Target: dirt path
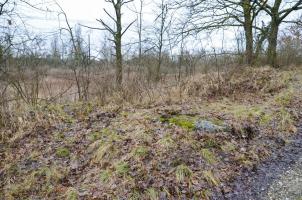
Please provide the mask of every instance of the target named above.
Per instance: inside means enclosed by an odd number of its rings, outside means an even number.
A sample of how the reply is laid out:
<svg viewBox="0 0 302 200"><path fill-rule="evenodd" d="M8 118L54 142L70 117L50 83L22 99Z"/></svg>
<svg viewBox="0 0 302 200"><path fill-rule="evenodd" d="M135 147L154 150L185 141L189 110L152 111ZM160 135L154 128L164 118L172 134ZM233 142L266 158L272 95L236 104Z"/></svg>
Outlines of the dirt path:
<svg viewBox="0 0 302 200"><path fill-rule="evenodd" d="M298 134L292 138L287 145L275 151L275 153L267 160L255 168L244 172L242 174L235 182L231 184L232 192L216 198L215 199L245 200L259 200L263 199L272 200L302 200L302 126L300 126Z"/></svg>
<svg viewBox="0 0 302 200"><path fill-rule="evenodd" d="M277 180L272 183L268 191L268 193L267 198L273 200L279 200L288 199L288 200L292 199L297 200L301 200L302 198L302 157L300 157L296 164L291 167L286 172L279 176Z"/></svg>
<svg viewBox="0 0 302 200"><path fill-rule="evenodd" d="M298 129L298 133L290 139L289 143L282 147L276 150L270 158L258 166L251 170L243 171L241 176L236 179L230 186L232 188L232 192L218 196L214 199L246 200L302 200L302 123L300 123L300 127ZM302 76L298 75L294 78L297 80L293 87L298 93L302 92L301 82L302 84Z"/></svg>

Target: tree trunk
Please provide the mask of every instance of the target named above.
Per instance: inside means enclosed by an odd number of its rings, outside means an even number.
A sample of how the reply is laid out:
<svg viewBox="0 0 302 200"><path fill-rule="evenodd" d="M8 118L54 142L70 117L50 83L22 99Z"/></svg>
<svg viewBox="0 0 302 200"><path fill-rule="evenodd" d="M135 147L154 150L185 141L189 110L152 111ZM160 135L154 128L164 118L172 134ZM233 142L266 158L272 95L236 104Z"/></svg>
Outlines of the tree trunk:
<svg viewBox="0 0 302 200"><path fill-rule="evenodd" d="M162 1L161 6L161 17L159 34L158 49L158 62L156 72L156 81L159 81L161 77L161 73L160 73L162 62L162 54L164 38L165 27L166 13L166 5L164 5L164 1Z"/></svg>
<svg viewBox="0 0 302 200"><path fill-rule="evenodd" d="M161 71L160 73L162 62L162 47L160 47L158 55L158 61L156 71L156 81L159 81L161 77Z"/></svg>
<svg viewBox="0 0 302 200"><path fill-rule="evenodd" d="M121 44L121 40L117 40L116 43L117 41L116 48L116 82L118 86L121 86L123 78L123 74L122 57Z"/></svg>
<svg viewBox="0 0 302 200"><path fill-rule="evenodd" d="M253 57L254 59L253 52L253 29L252 22L251 9L250 0L245 0L243 1L244 19L244 28L245 32L246 48L246 64L250 65L253 64Z"/></svg>
<svg viewBox="0 0 302 200"><path fill-rule="evenodd" d="M253 37L252 28L251 30L249 24L247 28L245 26L245 30L246 46L246 64L250 65L253 64L254 57L253 52Z"/></svg>
<svg viewBox="0 0 302 200"><path fill-rule="evenodd" d="M276 19L273 19L271 23L270 31L268 39L269 45L268 43L267 60L268 64L273 67L277 67L277 43L278 35L279 25Z"/></svg>
<svg viewBox="0 0 302 200"><path fill-rule="evenodd" d="M271 17L270 30L268 37L268 41L267 60L268 64L273 67L277 67L277 42L278 36L279 26L282 20L280 20L279 8L280 8L282 1L283 0L275 0L274 5L271 9L271 13L270 14Z"/></svg>
<svg viewBox="0 0 302 200"><path fill-rule="evenodd" d="M116 21L117 29L115 37L115 41L116 59L116 82L118 87L120 87L122 85L123 75L123 69L122 46L122 31L121 12L121 4L120 2L116 4L115 12L116 10Z"/></svg>
<svg viewBox="0 0 302 200"><path fill-rule="evenodd" d="M141 70L142 66L142 26L143 20L142 22L143 18L142 20L143 14L143 1L141 0L140 3L139 19L139 28L138 32L139 38L139 70Z"/></svg>

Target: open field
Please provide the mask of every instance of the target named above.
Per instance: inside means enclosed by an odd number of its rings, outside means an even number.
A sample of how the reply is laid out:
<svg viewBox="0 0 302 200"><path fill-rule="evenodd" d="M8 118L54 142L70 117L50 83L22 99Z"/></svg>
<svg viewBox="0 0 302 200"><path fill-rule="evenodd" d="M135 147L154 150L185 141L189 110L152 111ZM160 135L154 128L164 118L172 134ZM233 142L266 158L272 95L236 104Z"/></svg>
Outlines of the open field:
<svg viewBox="0 0 302 200"><path fill-rule="evenodd" d="M302 63L302 0L198 0L76 0L0 0L0 200L191 200L302 200Z"/></svg>
<svg viewBox="0 0 302 200"><path fill-rule="evenodd" d="M133 88L129 83L132 99L127 99L120 93L109 92L111 101L101 103L97 100L81 103L40 102L34 107L29 106L16 116L15 129L3 127L1 131L0 158L0 174L1 178L0 199L169 199L212 199L218 194L227 194L232 189L227 186L245 169L253 168L266 159L277 149L290 143L289 138L296 133L297 120L301 117L302 107L302 70L277 70L266 67L264 68L246 68L238 73L225 74L219 82L209 75L197 75L187 80L185 86L156 85L140 91ZM62 84L57 78L49 77L45 80L55 91L63 89L58 86ZM125 102L119 99L125 98Z"/></svg>

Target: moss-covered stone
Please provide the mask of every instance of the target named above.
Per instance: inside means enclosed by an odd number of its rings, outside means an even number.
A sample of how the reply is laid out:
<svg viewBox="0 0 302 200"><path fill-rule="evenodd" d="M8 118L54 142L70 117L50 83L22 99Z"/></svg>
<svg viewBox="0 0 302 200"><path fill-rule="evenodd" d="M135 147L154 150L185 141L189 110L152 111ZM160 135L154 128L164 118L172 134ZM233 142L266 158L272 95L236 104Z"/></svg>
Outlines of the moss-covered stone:
<svg viewBox="0 0 302 200"><path fill-rule="evenodd" d="M194 130L195 126L195 122L196 120L194 118L186 116L178 115L179 116L175 116L169 119L168 122L175 125L187 130L190 131Z"/></svg>

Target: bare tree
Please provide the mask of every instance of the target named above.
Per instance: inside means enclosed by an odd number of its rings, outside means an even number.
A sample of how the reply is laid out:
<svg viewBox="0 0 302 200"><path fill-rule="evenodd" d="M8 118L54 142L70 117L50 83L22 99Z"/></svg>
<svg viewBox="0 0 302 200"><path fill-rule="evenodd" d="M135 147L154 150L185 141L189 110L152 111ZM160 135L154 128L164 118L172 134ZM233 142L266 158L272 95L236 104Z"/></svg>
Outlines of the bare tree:
<svg viewBox="0 0 302 200"><path fill-rule="evenodd" d="M156 81L159 81L161 76L161 72L160 72L163 60L163 49L165 44L165 40L166 40L165 36L167 33L168 28L170 27L171 23L168 19L169 10L167 2L165 0L161 0L160 4L158 4L158 8L160 11L155 20L155 28L156 40L155 44L157 51L157 56L158 62L156 68L156 78L155 76Z"/></svg>
<svg viewBox="0 0 302 200"><path fill-rule="evenodd" d="M63 15L67 27L65 28L61 28L61 30L64 30L68 32L70 39L72 47L71 49L71 53L72 61L70 67L73 73L76 84L77 90L78 98L80 101L84 100L88 100L89 87L90 79L90 70L88 69L89 61L89 54L87 57L87 55L83 50L83 39L81 35L81 30L79 27L74 31L69 22L67 15L61 6L57 3L57 5L60 9L60 11L59 15Z"/></svg>
<svg viewBox="0 0 302 200"><path fill-rule="evenodd" d="M135 2L134 0L133 7L129 7L130 10L137 15L136 25L136 29L138 36L138 43L137 41L138 47L138 65L140 70L142 69L143 53L143 32L144 28L143 23L144 19L143 18L144 14L143 12L145 4L145 0L138 0L138 5L135 4Z"/></svg>
<svg viewBox="0 0 302 200"><path fill-rule="evenodd" d="M59 64L61 59L61 54L59 48L60 48L59 46L58 35L55 35L52 40L51 43L51 56L50 58L51 64L55 66L56 68Z"/></svg>
<svg viewBox="0 0 302 200"><path fill-rule="evenodd" d="M107 23L101 19L97 19L102 25L105 28L100 30L106 30L112 35L114 44L115 46L116 66L116 82L119 87L122 85L123 75L123 66L122 45L122 38L125 33L131 26L135 21L131 22L125 29L123 29L122 24L122 8L124 5L129 3L133 1L134 0L104 0L107 2L111 4L114 9L115 16L111 15L105 8L104 10L107 15L114 23L114 27L116 28L113 28Z"/></svg>
<svg viewBox="0 0 302 200"><path fill-rule="evenodd" d="M270 24L269 27L268 42L267 57L267 61L271 66L276 67L277 67L277 44L279 29L281 23L285 22L285 20L291 13L302 9L302 0L289 1L285 0L275 0L271 3L270 4L271 1L266 0L264 1L255 1L271 18Z"/></svg>
<svg viewBox="0 0 302 200"><path fill-rule="evenodd" d="M138 18L137 23L138 29L139 45L139 66L141 69L142 65L142 39L143 23L143 12L144 0L139 0L140 6L139 5Z"/></svg>
<svg viewBox="0 0 302 200"><path fill-rule="evenodd" d="M3 66L5 59L4 57L5 55L9 50L11 46L11 37L6 31L11 24L11 20L8 15L13 12L14 8L14 5L11 5L11 1L7 0L3 1L5 2L0 3L0 19L2 19L5 21L7 21L5 25L0 25L0 27L2 30L0 34L0 71L3 67Z"/></svg>
<svg viewBox="0 0 302 200"><path fill-rule="evenodd" d="M178 4L182 7L186 7L189 11L188 21L187 23L191 26L188 26L187 32L198 32L206 30L213 30L222 29L226 27L241 27L244 29L245 41L245 56L247 64L253 64L255 59L254 52L254 40L255 36L253 30L259 30L261 35L262 26L261 28L254 23L261 10L256 1L244 0L204 0L196 2L194 1L185 1L181 0Z"/></svg>
<svg viewBox="0 0 302 200"><path fill-rule="evenodd" d="M0 16L1 16L8 12L6 8L6 6L9 4L9 0L4 0L4 2L0 3Z"/></svg>

